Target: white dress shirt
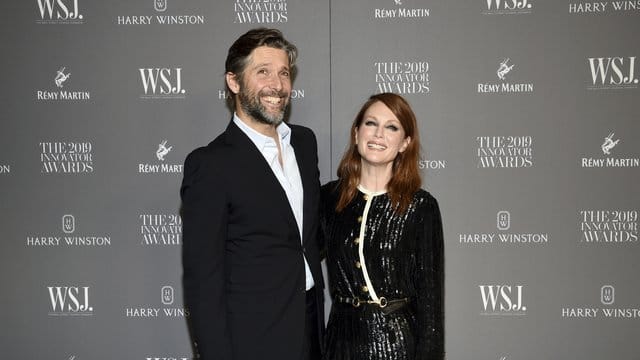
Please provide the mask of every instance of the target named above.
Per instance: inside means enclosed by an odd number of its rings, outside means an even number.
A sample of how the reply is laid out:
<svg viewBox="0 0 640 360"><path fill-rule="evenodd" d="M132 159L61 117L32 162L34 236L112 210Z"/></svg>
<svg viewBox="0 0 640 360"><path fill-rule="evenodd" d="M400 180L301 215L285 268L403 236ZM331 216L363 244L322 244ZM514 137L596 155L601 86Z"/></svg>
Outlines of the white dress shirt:
<svg viewBox="0 0 640 360"><path fill-rule="evenodd" d="M280 164L278 155L278 146L275 140L271 137L262 134L250 127L245 123L234 113L233 120L236 125L249 137L263 156L285 192L290 206L295 218L300 236L302 242L303 220L303 188L300 174L294 150L290 144L291 134L291 129L283 122L276 128L279 139L281 149L282 165ZM307 291L315 285L307 262L303 255L305 265L306 285Z"/></svg>

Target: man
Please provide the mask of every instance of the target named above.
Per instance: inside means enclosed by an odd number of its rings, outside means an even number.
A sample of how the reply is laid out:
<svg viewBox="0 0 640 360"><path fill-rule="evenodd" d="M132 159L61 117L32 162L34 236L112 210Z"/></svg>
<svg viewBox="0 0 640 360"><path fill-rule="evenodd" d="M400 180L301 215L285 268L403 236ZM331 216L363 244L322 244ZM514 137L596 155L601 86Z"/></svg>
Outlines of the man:
<svg viewBox="0 0 640 360"><path fill-rule="evenodd" d="M249 31L236 40L228 51L225 73L227 88L232 94L234 115L226 130L207 146L194 150L185 161L183 183L181 189L183 225L183 258L185 301L190 313L192 334L200 359L233 360L319 360L324 322L322 296L323 283L316 235L318 226L319 186L316 139L311 130L300 126L284 124L283 120L290 101L291 77L297 54L297 48L287 41L279 30L259 28Z"/></svg>

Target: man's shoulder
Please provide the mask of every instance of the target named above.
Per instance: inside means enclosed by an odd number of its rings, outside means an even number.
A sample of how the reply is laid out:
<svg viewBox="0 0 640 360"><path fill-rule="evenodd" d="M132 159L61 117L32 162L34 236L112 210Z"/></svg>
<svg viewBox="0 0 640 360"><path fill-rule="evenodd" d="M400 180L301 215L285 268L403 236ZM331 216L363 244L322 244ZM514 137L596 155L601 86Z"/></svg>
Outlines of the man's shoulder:
<svg viewBox="0 0 640 360"><path fill-rule="evenodd" d="M313 132L310 128L300 125L293 124L287 123L287 125L291 128L293 136L311 137L315 138L315 136Z"/></svg>
<svg viewBox="0 0 640 360"><path fill-rule="evenodd" d="M200 162L204 161L217 159L218 160L222 160L226 158L226 153L230 147L226 139L226 135L224 132L219 135L207 145L199 147L190 152L187 156L185 162L194 161Z"/></svg>

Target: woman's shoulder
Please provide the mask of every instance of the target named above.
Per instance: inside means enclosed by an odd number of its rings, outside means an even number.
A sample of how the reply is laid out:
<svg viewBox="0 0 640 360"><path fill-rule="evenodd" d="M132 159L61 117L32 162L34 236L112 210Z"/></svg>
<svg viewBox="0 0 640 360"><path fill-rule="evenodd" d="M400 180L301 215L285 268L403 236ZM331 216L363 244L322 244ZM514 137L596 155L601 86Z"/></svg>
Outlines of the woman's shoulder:
<svg viewBox="0 0 640 360"><path fill-rule="evenodd" d="M428 191L424 189L420 188L414 194L414 204L419 208L425 208L429 210L438 209L438 202L436 198Z"/></svg>
<svg viewBox="0 0 640 360"><path fill-rule="evenodd" d="M333 180L321 186L321 194L324 196L328 196L337 194L339 191L339 180Z"/></svg>
<svg viewBox="0 0 640 360"><path fill-rule="evenodd" d="M437 202L436 198L428 191L424 189L420 188L414 194L414 198L419 199L424 201Z"/></svg>

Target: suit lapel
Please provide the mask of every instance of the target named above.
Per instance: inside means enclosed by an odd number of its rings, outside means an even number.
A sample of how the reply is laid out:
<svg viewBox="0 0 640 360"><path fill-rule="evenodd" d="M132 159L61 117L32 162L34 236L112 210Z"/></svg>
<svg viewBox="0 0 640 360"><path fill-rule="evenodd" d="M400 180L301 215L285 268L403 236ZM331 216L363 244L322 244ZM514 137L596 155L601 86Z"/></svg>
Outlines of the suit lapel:
<svg viewBox="0 0 640 360"><path fill-rule="evenodd" d="M232 121L231 121L226 130L226 142L234 147L239 155L239 161L245 162L245 167L254 167L259 169L258 174L265 174L254 180L258 181L258 185L275 198L281 204L275 208L284 209L280 212L289 224L295 228L297 233L299 233L297 223L286 194L279 181L262 154L248 136ZM296 158L300 168L300 163L296 151ZM304 200L306 204L306 194L304 194ZM307 211L305 206L303 217ZM304 187L304 179L303 181L303 189Z"/></svg>
<svg viewBox="0 0 640 360"><path fill-rule="evenodd" d="M309 190L312 185L310 182L312 179L313 174L310 174L305 165L310 163L305 158L308 154L305 153L303 147L300 143L301 140L298 132L294 130L293 125L291 128L291 139L290 143L294 150L303 188L303 227L302 231L303 237L302 242L304 245L309 237L308 230L310 227L306 225L312 220L311 205L312 202L311 193Z"/></svg>

